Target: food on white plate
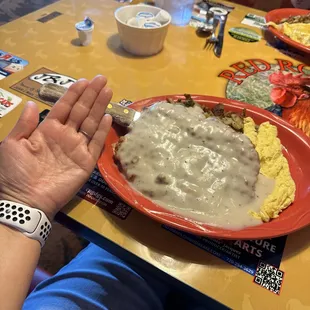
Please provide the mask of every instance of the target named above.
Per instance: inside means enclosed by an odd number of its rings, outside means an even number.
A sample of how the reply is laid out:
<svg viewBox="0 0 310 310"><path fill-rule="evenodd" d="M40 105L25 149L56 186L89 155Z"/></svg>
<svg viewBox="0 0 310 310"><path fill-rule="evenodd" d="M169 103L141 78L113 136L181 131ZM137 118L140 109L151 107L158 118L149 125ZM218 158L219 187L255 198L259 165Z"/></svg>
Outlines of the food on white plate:
<svg viewBox="0 0 310 310"><path fill-rule="evenodd" d="M266 122L257 128L252 118L245 118L245 111L241 115L223 111L223 107L218 105L213 109L204 109L187 96L186 100L177 103L159 102L151 109L147 109L133 125L128 134L121 138L115 148L115 159L120 169L128 180L133 188L167 210L195 221L229 229L240 229L247 226L254 226L275 217L294 200L295 185L290 175L288 164L281 150L281 144L277 138L276 127ZM242 119L244 126L233 129L232 123L238 118Z"/></svg>
<svg viewBox="0 0 310 310"><path fill-rule="evenodd" d="M288 18L282 19L279 23L269 22L266 24L275 28L293 40L304 45L308 47L310 46L310 12L309 14L300 16L292 16Z"/></svg>

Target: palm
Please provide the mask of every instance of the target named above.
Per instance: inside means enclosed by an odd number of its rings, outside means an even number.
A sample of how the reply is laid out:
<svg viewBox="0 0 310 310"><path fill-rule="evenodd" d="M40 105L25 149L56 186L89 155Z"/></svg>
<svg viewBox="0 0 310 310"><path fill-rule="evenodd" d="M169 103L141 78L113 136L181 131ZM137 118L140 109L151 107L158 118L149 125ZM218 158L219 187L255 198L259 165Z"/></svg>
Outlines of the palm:
<svg viewBox="0 0 310 310"><path fill-rule="evenodd" d="M80 170L88 175L92 172L96 160L89 151L84 136L73 130L69 127L58 122L57 123L48 119L40 125L32 138L40 142L50 153L51 157L50 160L50 164L59 169L59 173L64 173L68 172L72 169L71 173L76 169ZM57 175L56 178L61 178L61 175ZM58 160L61 164L57 164Z"/></svg>
<svg viewBox="0 0 310 310"><path fill-rule="evenodd" d="M21 132L16 130L17 125L8 138L2 144L0 150L0 196L9 197L18 197L18 200L42 209L52 217L63 205L67 203L78 190L87 180L92 171L101 152L105 137L110 127L110 117L103 117L105 108L111 97L111 92L103 88L106 81L96 77L88 86L80 89L83 95L75 96L68 91L52 110L44 121L37 128L32 131L30 137L17 139ZM37 124L37 112L32 110L28 116L28 124ZM78 131L79 128L90 133L91 141ZM88 106L88 112L79 102L84 100ZM74 85L77 90L79 85ZM88 90L92 87L92 91Z"/></svg>

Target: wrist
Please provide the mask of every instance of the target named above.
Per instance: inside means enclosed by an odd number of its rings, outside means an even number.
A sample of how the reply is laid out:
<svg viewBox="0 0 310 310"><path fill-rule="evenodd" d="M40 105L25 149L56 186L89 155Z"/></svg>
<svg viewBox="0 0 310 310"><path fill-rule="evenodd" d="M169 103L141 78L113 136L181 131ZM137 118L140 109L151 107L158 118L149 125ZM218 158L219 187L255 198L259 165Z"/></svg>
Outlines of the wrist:
<svg viewBox="0 0 310 310"><path fill-rule="evenodd" d="M0 223L21 232L25 236L31 239L37 240L40 244L43 248L52 228L52 225L45 213L38 209L30 207L20 203L7 200L0 200Z"/></svg>
<svg viewBox="0 0 310 310"><path fill-rule="evenodd" d="M11 193L4 192L0 192L0 200L7 200L9 201L18 203L23 204L31 208L39 209L40 210L44 212L51 222L53 220L55 215L54 213L45 211L42 207L38 205L35 198L22 197L24 196L22 195L20 195L18 196Z"/></svg>
<svg viewBox="0 0 310 310"><path fill-rule="evenodd" d="M13 243L23 243L28 245L26 246L33 246L40 249L41 248L39 243L37 240L31 239L24 235L22 232L4 224L0 223L0 240L3 239L12 244Z"/></svg>

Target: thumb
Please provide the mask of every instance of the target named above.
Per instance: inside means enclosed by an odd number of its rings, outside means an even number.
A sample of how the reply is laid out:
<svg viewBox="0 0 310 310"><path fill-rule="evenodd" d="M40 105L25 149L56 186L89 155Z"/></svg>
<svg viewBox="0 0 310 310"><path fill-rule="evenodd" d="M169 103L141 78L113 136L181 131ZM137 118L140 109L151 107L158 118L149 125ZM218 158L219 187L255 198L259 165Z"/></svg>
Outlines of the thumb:
<svg viewBox="0 0 310 310"><path fill-rule="evenodd" d="M37 106L34 102L30 101L29 100L26 104L24 109L20 117L15 126L10 133L8 137L14 139L19 140L23 138L28 138L36 128L39 122L39 111Z"/></svg>

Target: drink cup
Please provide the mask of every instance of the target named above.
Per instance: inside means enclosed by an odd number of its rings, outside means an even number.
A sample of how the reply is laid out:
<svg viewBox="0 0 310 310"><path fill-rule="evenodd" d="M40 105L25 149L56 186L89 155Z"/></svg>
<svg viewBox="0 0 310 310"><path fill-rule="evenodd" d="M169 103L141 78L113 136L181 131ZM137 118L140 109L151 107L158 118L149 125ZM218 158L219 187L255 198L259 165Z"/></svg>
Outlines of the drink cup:
<svg viewBox="0 0 310 310"><path fill-rule="evenodd" d="M195 0L155 0L155 5L165 10L170 14L172 19L171 23L178 26L183 26L188 25L191 19L193 7Z"/></svg>

